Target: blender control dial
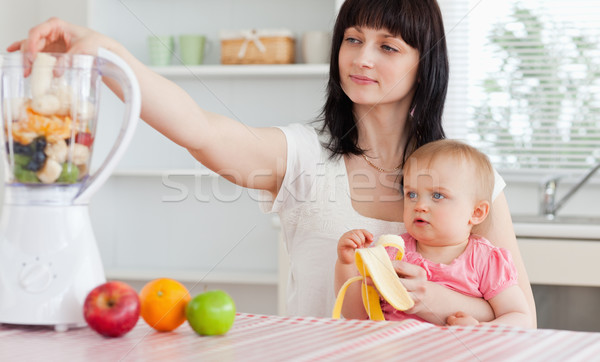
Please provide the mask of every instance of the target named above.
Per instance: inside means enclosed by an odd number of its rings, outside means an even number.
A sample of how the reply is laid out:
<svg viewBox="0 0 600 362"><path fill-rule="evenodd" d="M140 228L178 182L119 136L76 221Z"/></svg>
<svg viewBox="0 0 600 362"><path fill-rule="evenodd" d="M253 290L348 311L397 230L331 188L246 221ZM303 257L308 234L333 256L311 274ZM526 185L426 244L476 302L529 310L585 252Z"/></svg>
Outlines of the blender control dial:
<svg viewBox="0 0 600 362"><path fill-rule="evenodd" d="M48 264L34 263L25 264L19 275L19 283L22 288L27 291L32 293L36 293L44 291L51 284L52 278L52 270Z"/></svg>

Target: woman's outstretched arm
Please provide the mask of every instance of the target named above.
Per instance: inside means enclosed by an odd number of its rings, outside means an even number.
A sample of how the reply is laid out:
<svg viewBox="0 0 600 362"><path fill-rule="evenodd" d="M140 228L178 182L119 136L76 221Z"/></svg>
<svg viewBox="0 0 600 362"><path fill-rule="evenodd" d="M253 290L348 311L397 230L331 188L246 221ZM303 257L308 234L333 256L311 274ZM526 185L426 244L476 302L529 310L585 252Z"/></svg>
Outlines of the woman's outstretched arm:
<svg viewBox="0 0 600 362"><path fill-rule="evenodd" d="M102 47L116 54L125 60L133 70L139 82L142 96L141 118L152 127L179 145L187 149L202 164L240 186L266 190L276 194L285 174L286 156L286 140L284 134L276 128L255 128L247 126L237 120L204 110L181 88L169 80L157 74L137 59L118 42L93 30L71 24L56 18L51 19L31 29L27 39L13 43L7 50L12 51L22 50L31 53L42 51L97 55L98 48ZM105 82L115 94L122 98L120 87L113 80L106 78Z"/></svg>

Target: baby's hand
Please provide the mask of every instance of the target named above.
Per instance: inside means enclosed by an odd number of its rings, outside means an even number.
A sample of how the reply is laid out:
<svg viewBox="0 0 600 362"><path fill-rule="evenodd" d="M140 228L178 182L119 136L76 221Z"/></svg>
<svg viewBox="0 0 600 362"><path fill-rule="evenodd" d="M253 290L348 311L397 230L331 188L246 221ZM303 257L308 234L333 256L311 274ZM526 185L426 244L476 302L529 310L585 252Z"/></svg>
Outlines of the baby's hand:
<svg viewBox="0 0 600 362"><path fill-rule="evenodd" d="M366 230L362 229L356 229L347 232L343 234L338 243L338 247L337 249L339 262L343 264L353 264L355 260L354 257L355 249L362 248L367 246L373 242L373 235Z"/></svg>
<svg viewBox="0 0 600 362"><path fill-rule="evenodd" d="M463 312L459 311L453 315L449 316L446 321L446 324L450 326L475 326L480 324L480 322L473 317Z"/></svg>

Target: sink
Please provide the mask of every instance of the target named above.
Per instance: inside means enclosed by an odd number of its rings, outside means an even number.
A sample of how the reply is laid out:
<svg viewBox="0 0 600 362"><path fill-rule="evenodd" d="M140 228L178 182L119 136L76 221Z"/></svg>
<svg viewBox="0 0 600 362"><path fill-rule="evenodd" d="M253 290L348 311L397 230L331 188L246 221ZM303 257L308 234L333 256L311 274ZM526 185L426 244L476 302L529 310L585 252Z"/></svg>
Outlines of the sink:
<svg viewBox="0 0 600 362"><path fill-rule="evenodd" d="M596 217L561 215L555 216L552 220L543 215L512 215L513 224L517 237L549 238L595 240L600 240L600 217Z"/></svg>
<svg viewBox="0 0 600 362"><path fill-rule="evenodd" d="M561 216L563 215L556 216L552 219L550 219L544 215L513 215L512 218L514 223L523 223L546 224L563 224L586 225L600 225L600 217L573 216L569 215Z"/></svg>

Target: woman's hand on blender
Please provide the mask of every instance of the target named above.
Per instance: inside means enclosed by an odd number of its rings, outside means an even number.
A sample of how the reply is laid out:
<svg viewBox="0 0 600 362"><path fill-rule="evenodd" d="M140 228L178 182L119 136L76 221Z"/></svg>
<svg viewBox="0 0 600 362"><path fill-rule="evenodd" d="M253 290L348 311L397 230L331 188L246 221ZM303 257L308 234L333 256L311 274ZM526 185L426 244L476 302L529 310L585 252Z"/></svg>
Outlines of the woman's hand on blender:
<svg viewBox="0 0 600 362"><path fill-rule="evenodd" d="M26 68L26 73L30 72L30 67L37 52L47 52L81 54L96 55L97 49L101 46L107 48L111 47L111 39L87 28L75 25L58 18L50 18L50 19L30 29L27 39L15 42L7 48L7 52L21 51L28 56L25 60Z"/></svg>

